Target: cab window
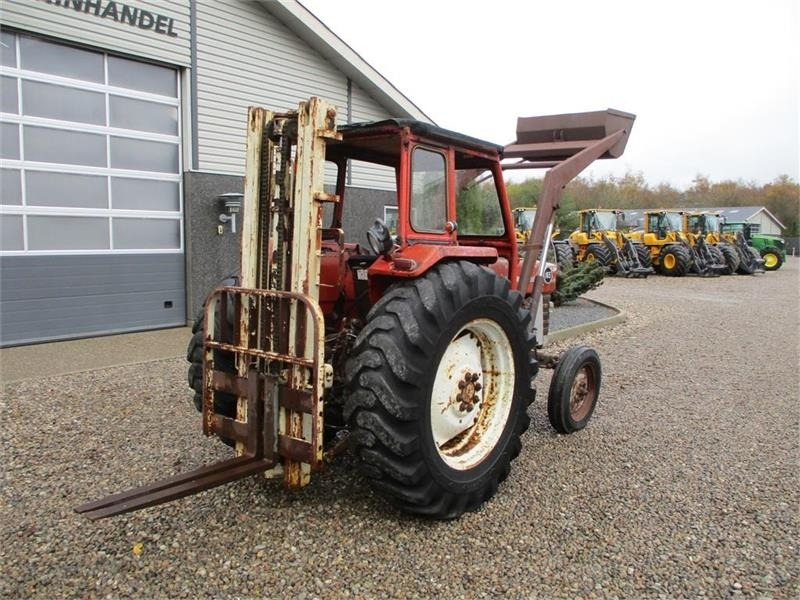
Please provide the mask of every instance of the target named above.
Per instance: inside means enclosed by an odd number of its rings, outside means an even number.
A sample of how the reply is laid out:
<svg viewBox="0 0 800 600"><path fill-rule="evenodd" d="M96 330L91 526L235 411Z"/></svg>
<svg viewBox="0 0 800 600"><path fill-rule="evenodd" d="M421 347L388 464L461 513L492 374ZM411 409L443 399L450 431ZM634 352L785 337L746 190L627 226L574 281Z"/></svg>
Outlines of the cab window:
<svg viewBox="0 0 800 600"><path fill-rule="evenodd" d="M413 149L411 169L411 225L414 230L420 232L433 232L440 233L444 231L447 217L446 161L444 155L421 147Z"/></svg>
<svg viewBox="0 0 800 600"><path fill-rule="evenodd" d="M457 188L456 195L456 217L459 235L500 236L504 236L505 232L499 198L493 177L485 171L481 172L474 170L456 170L456 177Z"/></svg>

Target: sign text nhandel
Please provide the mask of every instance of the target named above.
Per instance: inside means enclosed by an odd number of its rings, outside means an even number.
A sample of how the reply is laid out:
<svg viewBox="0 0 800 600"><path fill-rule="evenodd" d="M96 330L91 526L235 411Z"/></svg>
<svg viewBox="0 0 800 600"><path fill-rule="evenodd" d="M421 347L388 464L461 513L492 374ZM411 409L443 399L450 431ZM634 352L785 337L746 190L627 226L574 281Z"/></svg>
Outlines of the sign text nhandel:
<svg viewBox="0 0 800 600"><path fill-rule="evenodd" d="M48 4L58 6L87 14L92 14L101 18L108 18L120 23L126 23L144 30L152 30L156 33L175 37L179 36L174 30L174 18L166 16L111 0L104 2L100 0L41 0Z"/></svg>

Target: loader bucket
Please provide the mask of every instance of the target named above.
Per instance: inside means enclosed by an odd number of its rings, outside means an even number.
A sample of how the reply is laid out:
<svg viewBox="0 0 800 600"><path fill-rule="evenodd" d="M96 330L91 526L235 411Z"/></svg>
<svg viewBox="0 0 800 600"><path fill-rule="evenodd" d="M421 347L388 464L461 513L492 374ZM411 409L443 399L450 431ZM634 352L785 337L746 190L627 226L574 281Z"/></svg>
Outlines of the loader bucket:
<svg viewBox="0 0 800 600"><path fill-rule="evenodd" d="M505 147L504 158L521 158L527 161L561 161L574 155L596 142L618 131L624 130L625 134L614 145L607 149L599 158L617 158L623 154L635 119L635 115L612 109L600 111L532 117L520 117L517 121L517 138L515 142Z"/></svg>

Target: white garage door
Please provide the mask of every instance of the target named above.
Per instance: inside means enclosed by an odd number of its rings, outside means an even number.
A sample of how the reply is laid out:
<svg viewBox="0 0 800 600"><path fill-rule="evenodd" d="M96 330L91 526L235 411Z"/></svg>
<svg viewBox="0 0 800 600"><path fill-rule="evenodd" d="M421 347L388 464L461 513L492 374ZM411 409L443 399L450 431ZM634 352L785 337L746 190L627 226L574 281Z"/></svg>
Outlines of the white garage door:
<svg viewBox="0 0 800 600"><path fill-rule="evenodd" d="M15 32L2 31L2 49L0 121L1 170L0 179L0 344L11 344L185 324L179 77L176 69L67 45Z"/></svg>

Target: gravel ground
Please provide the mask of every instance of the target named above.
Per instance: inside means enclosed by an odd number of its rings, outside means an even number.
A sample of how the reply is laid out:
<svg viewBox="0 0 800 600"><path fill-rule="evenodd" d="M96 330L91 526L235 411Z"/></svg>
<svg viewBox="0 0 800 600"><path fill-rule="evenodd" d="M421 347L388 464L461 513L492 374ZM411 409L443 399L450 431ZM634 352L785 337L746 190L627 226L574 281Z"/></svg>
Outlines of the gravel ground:
<svg viewBox="0 0 800 600"><path fill-rule="evenodd" d="M299 493L285 492L279 483L248 479L164 506L93 523L71 511L76 504L177 471L183 471L229 455L223 446L198 434L199 423L184 382L185 362L174 359L9 384L2 396L2 488L0 492L0 596L7 598L467 598L657 598L720 597L797 598L800 593L798 551L800 535L800 437L799 260L791 259L782 270L754 277L610 279L588 296L626 311L627 322L570 340L595 346L604 362L602 399L588 428L568 437L552 433L542 399L529 408L534 421L510 475L492 502L454 522L430 522L400 514L371 493L346 455ZM551 376L545 370L538 387L543 400Z"/></svg>

